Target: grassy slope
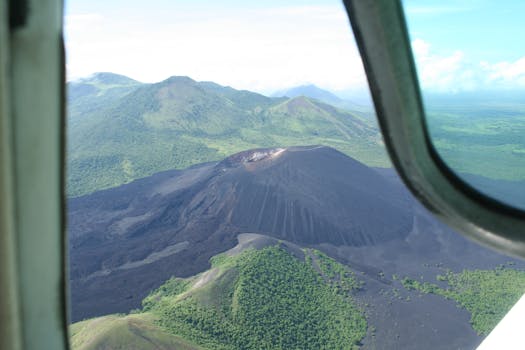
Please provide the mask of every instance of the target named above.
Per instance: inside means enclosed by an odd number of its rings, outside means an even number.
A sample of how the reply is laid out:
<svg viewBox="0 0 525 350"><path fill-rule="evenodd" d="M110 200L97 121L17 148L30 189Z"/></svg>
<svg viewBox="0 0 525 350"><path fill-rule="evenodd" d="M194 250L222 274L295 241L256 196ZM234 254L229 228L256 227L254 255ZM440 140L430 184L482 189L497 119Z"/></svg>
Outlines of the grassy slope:
<svg viewBox="0 0 525 350"><path fill-rule="evenodd" d="M500 267L493 270L465 270L459 273L448 272L444 275L437 276L438 280L446 284L445 288L427 282L423 283L409 278L403 278L402 283L407 289L427 293L437 294L456 301L458 305L465 308L471 315L471 325L478 334L487 335L499 322L525 292L525 271Z"/></svg>
<svg viewBox="0 0 525 350"><path fill-rule="evenodd" d="M98 92L70 99L68 158L68 194L75 196L114 186L167 169L187 167L194 164L220 159L237 152L252 148L316 144L329 145L372 166L388 166L388 161L377 129L359 116L307 98L298 98L291 100L267 97L246 91L240 91L210 83L198 83L188 78L175 77L157 84L128 85L117 87L114 82L103 90L99 81L94 84ZM124 96L120 95L123 91L129 91Z"/></svg>
<svg viewBox="0 0 525 350"><path fill-rule="evenodd" d="M197 350L201 348L186 341L178 337L168 333L155 324L155 316L149 313L143 313L125 316L111 315L88 320L76 323L70 327L71 345L73 349L78 350L116 349L137 350L166 349L181 350Z"/></svg>
<svg viewBox="0 0 525 350"><path fill-rule="evenodd" d="M182 338L208 349L316 349L324 348L355 349L366 333L367 325L365 318L353 300L352 295L360 285L349 270L323 254L310 250L305 250L306 259L300 260L281 247L273 246L259 250L249 249L235 256L219 255L212 259L212 270L188 279L173 278L143 300L144 308L142 313L125 316L109 316L81 322L71 326L73 349L99 349L107 343L117 348L125 348L137 333L129 324L139 324L140 331L148 340L140 349L150 349L156 341L166 345L170 341L178 341ZM185 344L186 348L193 349L192 345ZM180 338L172 338L172 334Z"/></svg>

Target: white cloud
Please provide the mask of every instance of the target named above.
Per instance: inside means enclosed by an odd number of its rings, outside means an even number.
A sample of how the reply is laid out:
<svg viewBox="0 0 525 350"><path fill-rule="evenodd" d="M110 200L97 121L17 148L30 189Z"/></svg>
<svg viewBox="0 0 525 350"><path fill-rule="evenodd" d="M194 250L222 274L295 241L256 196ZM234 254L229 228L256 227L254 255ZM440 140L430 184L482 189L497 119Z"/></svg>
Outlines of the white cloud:
<svg viewBox="0 0 525 350"><path fill-rule="evenodd" d="M460 50L454 51L447 54L441 54L433 51L431 45L427 42L421 39L416 39L412 41L412 47L417 65L419 78L423 90L439 92L451 92L498 89L521 88L525 87L525 56L513 62L506 62L506 61L491 63L486 61L476 62L472 61Z"/></svg>
<svg viewBox="0 0 525 350"><path fill-rule="evenodd" d="M491 65L487 62L481 62L480 65L484 71L488 74L488 79L492 81L496 81L500 83L513 85L514 84L525 85L525 56L513 62L507 62L505 61L496 63Z"/></svg>
<svg viewBox="0 0 525 350"><path fill-rule="evenodd" d="M456 81L462 75L462 68L464 61L464 54L460 51L456 51L448 56L440 56L431 52L430 44L420 39L416 39L412 43L414 53L417 62L420 81L423 89L439 90L440 91L453 89L457 86Z"/></svg>
<svg viewBox="0 0 525 350"><path fill-rule="evenodd" d="M160 81L172 75L186 75L198 80L208 80L242 89L269 92L295 85L311 83L334 90L341 90L366 86L364 71L343 6L338 4L322 6L285 6L269 8L264 10L229 9L224 11L217 10L205 12L198 10L171 11L167 14L151 14L145 13L141 16L126 16L111 18L106 14L69 14L66 18L67 71L70 79L85 76L98 71L110 71L126 75L145 82Z"/></svg>

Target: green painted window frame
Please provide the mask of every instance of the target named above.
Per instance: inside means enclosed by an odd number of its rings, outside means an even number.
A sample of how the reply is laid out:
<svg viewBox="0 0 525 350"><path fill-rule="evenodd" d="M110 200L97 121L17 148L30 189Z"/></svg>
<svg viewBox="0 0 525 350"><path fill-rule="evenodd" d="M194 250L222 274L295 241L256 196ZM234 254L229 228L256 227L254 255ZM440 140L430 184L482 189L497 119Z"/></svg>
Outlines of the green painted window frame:
<svg viewBox="0 0 525 350"><path fill-rule="evenodd" d="M375 106L379 124L391 159L405 183L417 198L436 215L463 234L480 243L510 255L525 257L525 212L486 196L479 192L456 176L441 159L432 144L427 130L421 95L402 5L400 0L380 0L374 1L344 0L344 2L363 62Z"/></svg>
<svg viewBox="0 0 525 350"><path fill-rule="evenodd" d="M65 92L64 55L62 33L62 0L1 0L0 14L4 20L0 23L0 288L0 349L68 349L67 289L64 178L65 112ZM504 205L479 193L456 177L438 157L427 134L419 87L401 3L393 0L364 1L360 0L344 0L364 64L384 139L393 162L406 184L423 203L444 220L471 238L507 253L525 258L525 212Z"/></svg>
<svg viewBox="0 0 525 350"><path fill-rule="evenodd" d="M68 349L66 236L65 229L64 158L65 142L65 70L62 31L63 23L63 0L0 0L0 7L0 118L0 339L0 349L27 350L48 349Z"/></svg>

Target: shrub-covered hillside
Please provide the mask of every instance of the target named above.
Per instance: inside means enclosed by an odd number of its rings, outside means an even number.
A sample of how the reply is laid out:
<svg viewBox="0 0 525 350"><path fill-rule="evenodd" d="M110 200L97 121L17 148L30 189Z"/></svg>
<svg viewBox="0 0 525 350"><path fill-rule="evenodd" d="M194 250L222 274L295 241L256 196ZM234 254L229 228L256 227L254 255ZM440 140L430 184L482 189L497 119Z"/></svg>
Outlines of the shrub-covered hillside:
<svg viewBox="0 0 525 350"><path fill-rule="evenodd" d="M220 254L212 259L212 268L206 272L188 279L172 278L143 300L144 309L135 315L115 317L110 321L121 326L111 328L123 334L137 333L123 330L124 320L133 317L139 320L148 320L149 324L143 327L163 335L164 345L170 340L167 336L176 336L178 341L209 349L357 349L367 330L367 323L362 311L355 303L352 296L361 286L349 270L320 252L309 250L292 252L285 246L270 246L259 250L248 249L237 255ZM99 344L107 343L108 339L117 339L111 330L105 332L100 329L90 335L94 327L88 327L90 321L83 321L72 326L74 330L72 344L90 344L90 336L96 337Z"/></svg>

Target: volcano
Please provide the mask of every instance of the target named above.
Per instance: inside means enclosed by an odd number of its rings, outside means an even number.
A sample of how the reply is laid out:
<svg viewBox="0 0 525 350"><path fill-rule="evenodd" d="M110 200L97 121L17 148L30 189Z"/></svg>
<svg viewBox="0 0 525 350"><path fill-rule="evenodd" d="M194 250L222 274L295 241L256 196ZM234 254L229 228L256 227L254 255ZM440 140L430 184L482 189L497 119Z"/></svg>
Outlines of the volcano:
<svg viewBox="0 0 525 350"><path fill-rule="evenodd" d="M68 204L72 320L117 312L124 312L140 305L140 301L152 290L172 276L186 277L209 269L209 258L235 246L239 233L254 232L305 246L327 245L332 246L365 247L403 239L409 234L413 223L412 199L399 184L389 180L374 170L332 148L321 146L257 149L238 153L217 163L208 163L181 170L166 171L122 186L71 199Z"/></svg>

